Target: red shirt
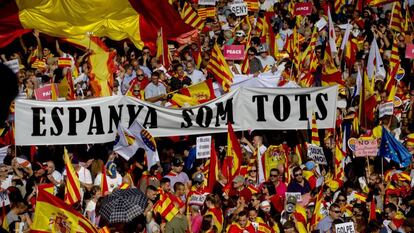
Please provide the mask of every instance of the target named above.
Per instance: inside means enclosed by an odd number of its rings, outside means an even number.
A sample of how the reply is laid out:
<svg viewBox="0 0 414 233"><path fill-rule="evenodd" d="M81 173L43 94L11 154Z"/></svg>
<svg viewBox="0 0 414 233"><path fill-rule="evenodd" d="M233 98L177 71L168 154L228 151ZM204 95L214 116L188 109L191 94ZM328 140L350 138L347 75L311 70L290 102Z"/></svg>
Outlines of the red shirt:
<svg viewBox="0 0 414 233"><path fill-rule="evenodd" d="M228 229L227 232L228 233L241 233L246 232L246 231L250 233L254 233L256 232L255 229L250 222L248 222L246 227L244 228L242 228L239 224L235 223L231 224Z"/></svg>
<svg viewBox="0 0 414 233"><path fill-rule="evenodd" d="M252 194L251 192L248 188L244 187L241 191L239 191L233 188L229 191L229 197L243 197L246 203L250 202L251 196L252 198Z"/></svg>

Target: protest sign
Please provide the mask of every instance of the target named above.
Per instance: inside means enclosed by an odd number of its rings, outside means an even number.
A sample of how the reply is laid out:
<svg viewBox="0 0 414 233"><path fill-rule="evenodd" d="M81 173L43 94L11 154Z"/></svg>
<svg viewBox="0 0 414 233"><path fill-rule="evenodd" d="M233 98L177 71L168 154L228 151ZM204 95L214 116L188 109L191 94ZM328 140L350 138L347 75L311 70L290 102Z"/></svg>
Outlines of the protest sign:
<svg viewBox="0 0 414 233"><path fill-rule="evenodd" d="M40 88L35 89L35 96L36 100L50 100L52 99L52 95L51 86L52 85L46 85ZM54 85L55 85L55 89L58 93L58 85L56 84L51 84ZM59 95L57 92L57 96Z"/></svg>
<svg viewBox="0 0 414 233"><path fill-rule="evenodd" d="M373 156L377 156L378 150L378 143L377 139L370 138L366 137L362 137L358 139L355 145L355 155L356 157Z"/></svg>
<svg viewBox="0 0 414 233"><path fill-rule="evenodd" d="M7 191L8 190L0 192L0 207L2 207L10 205L10 202L9 197Z"/></svg>
<svg viewBox="0 0 414 233"><path fill-rule="evenodd" d="M243 60L244 58L244 46L242 45L225 45L224 48L223 54L226 59L231 60Z"/></svg>
<svg viewBox="0 0 414 233"><path fill-rule="evenodd" d="M196 142L196 158L199 159L210 158L211 154L211 136L205 136L201 137L197 137Z"/></svg>
<svg viewBox="0 0 414 233"><path fill-rule="evenodd" d="M379 118L380 118L384 117L382 116L393 115L393 109L394 107L393 102L385 102L387 103L380 104L379 107Z"/></svg>
<svg viewBox="0 0 414 233"><path fill-rule="evenodd" d="M216 0L198 0L198 5L211 6L215 6L216 2Z"/></svg>
<svg viewBox="0 0 414 233"><path fill-rule="evenodd" d="M3 63L7 66L15 73L19 72L19 60L17 59L12 59L14 60L10 60Z"/></svg>
<svg viewBox="0 0 414 233"><path fill-rule="evenodd" d="M246 3L237 3L235 4L231 4L230 7L231 12L232 12L237 16L244 16L248 14L248 10L247 5Z"/></svg>
<svg viewBox="0 0 414 233"><path fill-rule="evenodd" d="M195 194L192 194L189 198L188 203L189 207L190 205L194 205L203 206L207 196L207 192L206 194L199 195L194 193Z"/></svg>
<svg viewBox="0 0 414 233"><path fill-rule="evenodd" d="M323 148L312 144L309 144L308 147L308 157L312 159L318 164L322 164L326 165L327 163L326 158L323 151Z"/></svg>
<svg viewBox="0 0 414 233"><path fill-rule="evenodd" d="M355 138L349 138L347 144L348 142L348 145L349 149L353 152L355 152L355 146L357 142L357 139Z"/></svg>
<svg viewBox="0 0 414 233"><path fill-rule="evenodd" d="M335 229L337 233L355 233L354 224L353 222L345 222L347 223L335 224Z"/></svg>
<svg viewBox="0 0 414 233"><path fill-rule="evenodd" d="M411 59L413 59L414 57L414 44L410 43L411 44L406 44L406 50L405 57Z"/></svg>
<svg viewBox="0 0 414 233"><path fill-rule="evenodd" d="M136 120L155 137L206 134L227 132L227 123L231 122L235 131L253 129L257 130L266 129L289 130L308 129L308 121L315 110L318 127L322 129L335 127L335 111L327 111L336 108L337 86L326 87L300 89L284 88L249 88L241 87L211 101L193 107L177 109L163 107L128 96L113 96L75 101L52 102L20 99L16 100L15 111L15 120L16 124L15 137L17 145L81 144L86 142L91 143L103 143L115 140L117 127L119 122L128 127Z"/></svg>
<svg viewBox="0 0 414 233"><path fill-rule="evenodd" d="M286 192L286 200L290 197L288 196L293 196L297 201L298 202L302 202L302 196L300 192Z"/></svg>
<svg viewBox="0 0 414 233"><path fill-rule="evenodd" d="M309 15L312 13L312 3L310 2L305 2L301 3L296 3L294 7L294 15L300 15L304 16Z"/></svg>

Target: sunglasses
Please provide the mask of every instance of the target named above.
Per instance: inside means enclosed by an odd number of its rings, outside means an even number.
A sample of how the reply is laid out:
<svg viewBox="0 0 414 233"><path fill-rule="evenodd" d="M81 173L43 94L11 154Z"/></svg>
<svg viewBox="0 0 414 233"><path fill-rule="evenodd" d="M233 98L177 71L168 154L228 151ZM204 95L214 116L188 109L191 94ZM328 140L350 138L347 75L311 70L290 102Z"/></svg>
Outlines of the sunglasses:
<svg viewBox="0 0 414 233"><path fill-rule="evenodd" d="M278 175L271 174L270 177L278 177Z"/></svg>
<svg viewBox="0 0 414 233"><path fill-rule="evenodd" d="M256 55L254 54L248 53L250 54L247 55L252 56Z"/></svg>
<svg viewBox="0 0 414 233"><path fill-rule="evenodd" d="M296 177L301 176L302 176L302 173L298 173L293 175Z"/></svg>
<svg viewBox="0 0 414 233"><path fill-rule="evenodd" d="M341 211L339 210L333 210L331 211L337 214L341 213Z"/></svg>
<svg viewBox="0 0 414 233"><path fill-rule="evenodd" d="M338 199L339 202L346 202L346 200L344 199Z"/></svg>
<svg viewBox="0 0 414 233"><path fill-rule="evenodd" d="M257 172L257 170L252 170L249 172Z"/></svg>
<svg viewBox="0 0 414 233"><path fill-rule="evenodd" d="M143 77L145 75L143 74L137 74L138 77Z"/></svg>

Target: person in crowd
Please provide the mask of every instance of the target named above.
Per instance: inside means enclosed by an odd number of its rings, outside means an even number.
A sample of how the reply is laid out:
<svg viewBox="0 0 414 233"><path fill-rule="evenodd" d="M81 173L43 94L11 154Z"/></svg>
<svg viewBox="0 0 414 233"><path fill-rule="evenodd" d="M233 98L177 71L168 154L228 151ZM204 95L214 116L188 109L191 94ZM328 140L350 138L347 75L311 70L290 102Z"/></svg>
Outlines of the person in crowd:
<svg viewBox="0 0 414 233"><path fill-rule="evenodd" d="M328 232L332 229L332 225L334 220L340 219L340 217L342 213L339 205L338 205L334 203L329 208L329 215L322 219L318 224L316 229L320 231L318 232L324 232L322 233Z"/></svg>
<svg viewBox="0 0 414 233"><path fill-rule="evenodd" d="M205 81L206 79L205 75L200 70L196 69L195 64L192 62L194 61L187 61L186 64L186 71L187 75L191 80L192 85Z"/></svg>
<svg viewBox="0 0 414 233"><path fill-rule="evenodd" d="M172 168L170 172L165 176L164 177L169 179L171 185L173 188L176 182L180 182L184 184L188 187L190 184L191 186L191 182L189 179L188 175L184 172L183 171L184 162L179 158L174 158L171 165L172 165Z"/></svg>
<svg viewBox="0 0 414 233"><path fill-rule="evenodd" d="M106 175L108 190L109 193L112 193L115 188L119 187L122 183L122 177L118 171L117 172L117 167L115 163L113 161L109 161L106 165ZM101 186L102 178L103 175L101 171L96 177L94 181L94 185L97 186ZM106 195L105 193L102 195Z"/></svg>
<svg viewBox="0 0 414 233"><path fill-rule="evenodd" d="M146 86L144 91L145 95L145 100L149 102L153 103L157 105L162 105L166 98L167 93L166 90L165 86L159 82L159 73L157 72L153 72L151 78L151 83L150 83Z"/></svg>
<svg viewBox="0 0 414 233"><path fill-rule="evenodd" d="M175 74L170 80L171 91L175 91L181 89L181 88L190 86L192 83L191 79L186 75L182 64L177 64L175 68Z"/></svg>
<svg viewBox="0 0 414 233"><path fill-rule="evenodd" d="M303 177L303 172L301 168L299 167L295 167L292 171L293 176L294 178L289 184L287 188L287 191L290 192L299 192L303 195L308 193L312 190L311 189L309 182Z"/></svg>

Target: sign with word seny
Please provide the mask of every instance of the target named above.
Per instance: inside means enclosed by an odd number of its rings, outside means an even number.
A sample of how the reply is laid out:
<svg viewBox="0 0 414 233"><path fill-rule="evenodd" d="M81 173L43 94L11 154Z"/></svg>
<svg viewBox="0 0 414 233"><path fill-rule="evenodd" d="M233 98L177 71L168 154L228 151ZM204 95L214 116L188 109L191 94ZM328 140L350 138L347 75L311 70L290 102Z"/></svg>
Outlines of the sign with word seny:
<svg viewBox="0 0 414 233"><path fill-rule="evenodd" d="M199 159L210 158L211 154L211 136L204 136L200 137L197 137L196 142L196 158Z"/></svg>
<svg viewBox="0 0 414 233"><path fill-rule="evenodd" d="M246 3L237 3L235 4L231 4L230 6L231 12L235 13L236 16L244 16L248 14L248 8Z"/></svg>
<svg viewBox="0 0 414 233"><path fill-rule="evenodd" d="M323 151L323 148L312 144L309 144L308 147L308 157L314 160L317 164L321 164L326 165L327 163L326 158Z"/></svg>

